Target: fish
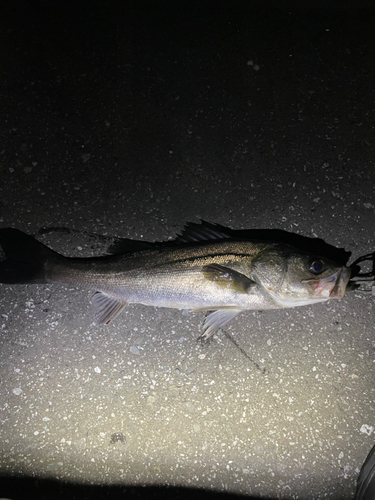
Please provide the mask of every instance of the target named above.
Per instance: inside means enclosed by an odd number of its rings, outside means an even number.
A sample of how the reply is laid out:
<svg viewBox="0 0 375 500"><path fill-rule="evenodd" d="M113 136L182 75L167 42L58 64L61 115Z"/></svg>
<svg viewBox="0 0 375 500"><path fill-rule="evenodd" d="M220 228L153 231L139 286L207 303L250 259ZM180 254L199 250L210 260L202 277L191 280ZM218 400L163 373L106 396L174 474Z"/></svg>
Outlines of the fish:
<svg viewBox="0 0 375 500"><path fill-rule="evenodd" d="M136 303L153 306L195 311L209 311L202 328L201 339L207 340L242 311L282 309L324 302L331 299L339 299L358 285L349 283L352 269L322 256L309 253L279 241L260 241L243 238L234 238L220 225L203 222L199 223L188 223L180 236L172 242L160 243L149 243L126 239L120 239L108 249L108 255L86 258L66 257L56 252L29 235L14 228L0 228L0 242L6 258L0 262L0 284L50 284L57 283L77 286L94 291L92 302L97 325L108 324L115 319L128 304Z"/></svg>

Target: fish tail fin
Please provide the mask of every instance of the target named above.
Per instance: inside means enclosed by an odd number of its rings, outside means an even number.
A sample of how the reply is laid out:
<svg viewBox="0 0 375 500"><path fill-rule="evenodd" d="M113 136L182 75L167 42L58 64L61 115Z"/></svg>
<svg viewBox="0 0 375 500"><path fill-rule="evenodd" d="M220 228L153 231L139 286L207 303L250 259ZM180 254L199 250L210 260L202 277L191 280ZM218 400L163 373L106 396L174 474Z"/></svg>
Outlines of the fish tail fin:
<svg viewBox="0 0 375 500"><path fill-rule="evenodd" d="M0 230L0 243L7 259L0 262L0 283L14 284L39 283L46 283L50 282L51 271L55 265L64 258L32 237L14 228L5 228Z"/></svg>

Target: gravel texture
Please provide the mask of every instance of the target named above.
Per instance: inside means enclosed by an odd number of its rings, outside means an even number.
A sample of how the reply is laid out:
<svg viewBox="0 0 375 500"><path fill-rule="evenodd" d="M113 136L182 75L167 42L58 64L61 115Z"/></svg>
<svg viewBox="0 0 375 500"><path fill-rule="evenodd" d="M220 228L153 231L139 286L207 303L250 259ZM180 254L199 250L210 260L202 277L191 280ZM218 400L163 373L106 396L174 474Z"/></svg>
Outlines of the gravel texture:
<svg viewBox="0 0 375 500"><path fill-rule="evenodd" d="M270 4L262 9L246 2L202 3L43 2L11 2L2 8L0 40L1 68L0 95L0 226L19 228L66 256L103 255L116 236L153 241L173 239L187 221L209 220L236 229L279 229L322 240L353 253L351 261L374 250L375 196L374 11L347 6L328 10L298 9L291 3L281 11ZM159 496L160 490L135 487L149 485L197 488L209 491L283 499L353 499L358 471L375 441L374 297L356 292L339 301L281 311L243 313L224 328L237 345L221 331L208 346L196 342L205 314L132 305L108 327L94 326L89 293L71 286L1 286L0 294L0 496L20 498L19 483L44 499L60 480L56 498L111 498L122 491ZM198 496L198 491L177 489L170 498Z"/></svg>

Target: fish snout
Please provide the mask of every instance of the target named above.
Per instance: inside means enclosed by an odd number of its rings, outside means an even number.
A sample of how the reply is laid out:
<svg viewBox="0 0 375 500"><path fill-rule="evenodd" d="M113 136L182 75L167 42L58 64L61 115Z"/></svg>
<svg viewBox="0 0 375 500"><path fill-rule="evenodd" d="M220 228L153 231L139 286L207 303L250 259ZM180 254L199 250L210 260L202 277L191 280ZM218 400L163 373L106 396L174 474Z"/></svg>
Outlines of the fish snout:
<svg viewBox="0 0 375 500"><path fill-rule="evenodd" d="M346 288L350 278L351 272L350 268L344 267L333 274L325 278L320 279L316 278L301 281L304 283L310 283L314 288L315 294L323 298L341 298L344 296Z"/></svg>
<svg viewBox="0 0 375 500"><path fill-rule="evenodd" d="M338 275L334 286L329 295L331 299L332 298L341 298L345 295L346 288L351 276L351 269L346 267L342 267L336 274Z"/></svg>

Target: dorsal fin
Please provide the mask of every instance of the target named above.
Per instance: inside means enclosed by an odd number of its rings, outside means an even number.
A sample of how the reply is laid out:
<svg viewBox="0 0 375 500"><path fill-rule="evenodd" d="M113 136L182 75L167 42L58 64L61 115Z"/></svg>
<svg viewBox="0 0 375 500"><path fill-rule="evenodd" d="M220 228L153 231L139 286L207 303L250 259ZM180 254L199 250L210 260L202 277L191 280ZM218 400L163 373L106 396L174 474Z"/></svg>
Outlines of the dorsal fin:
<svg viewBox="0 0 375 500"><path fill-rule="evenodd" d="M230 235L223 231L226 229L219 225L206 222L202 220L201 224L193 223L187 223L184 228L181 235L177 236L176 242L181 243L188 243L219 240L226 239L230 238Z"/></svg>
<svg viewBox="0 0 375 500"><path fill-rule="evenodd" d="M178 235L175 240L161 243L153 243L122 238L114 242L107 250L108 253L113 254L121 254L135 252L154 248L167 246L168 247L188 243L195 243L219 240L231 238L229 233L225 232L225 228L217 224L213 224L202 220L201 224L197 223L187 223L184 228L181 235Z"/></svg>

